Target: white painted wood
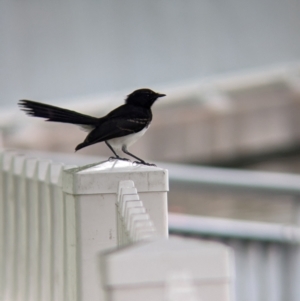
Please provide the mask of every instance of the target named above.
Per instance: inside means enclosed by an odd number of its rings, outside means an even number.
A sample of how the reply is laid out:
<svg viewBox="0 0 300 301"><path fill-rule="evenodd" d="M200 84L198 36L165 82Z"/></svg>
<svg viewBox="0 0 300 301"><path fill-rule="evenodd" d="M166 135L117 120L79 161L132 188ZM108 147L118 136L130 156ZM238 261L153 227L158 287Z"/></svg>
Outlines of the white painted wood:
<svg viewBox="0 0 300 301"><path fill-rule="evenodd" d="M117 233L118 228L116 210L116 203L118 199L119 182L123 180L132 180L135 184L136 190L140 192L147 201L146 208L149 215L159 222L157 226L158 232L163 236L167 236L168 231L166 218L168 181L167 171L159 168L132 164L131 162L117 161L108 161L100 164L67 170L63 173L63 190L66 195L66 249L67 271L67 286L68 292L66 300L103 300L104 296L102 288L99 284L101 283L98 258L99 252L118 246ZM124 242L124 236L121 235L120 239ZM165 221L160 221L163 217Z"/></svg>
<svg viewBox="0 0 300 301"><path fill-rule="evenodd" d="M51 210L49 185L50 181L50 161L39 161L38 168L38 195L39 209L38 213L39 221L39 243L40 251L39 258L40 262L38 263L39 267L38 273L40 281L38 285L39 289L39 294L38 296L39 300L51 301L51 289L52 285L51 280L51 276L50 261L52 256L51 251L52 251L51 244L52 244L51 237Z"/></svg>
<svg viewBox="0 0 300 301"><path fill-rule="evenodd" d="M104 295L102 290L98 258L100 252L117 246L153 237L156 232L162 237L167 237L167 220L160 221L161 218L166 217L168 181L166 170L155 167L141 166L126 162L107 162L79 168L70 168L48 161L25 157L13 152L3 152L1 156L1 214L3 218L1 226L1 251L0 255L2 267L1 272L1 300L34 301L62 301L69 300L76 301L96 299L103 300ZM139 198L138 191L143 195L147 205ZM160 222L155 226L152 217ZM121 216L121 225L116 219Z"/></svg>
<svg viewBox="0 0 300 301"><path fill-rule="evenodd" d="M38 159L29 158L27 161L26 170L28 201L28 235L29 239L28 246L28 265L27 280L28 292L27 299L33 301L39 301L38 297L39 289L38 285L39 283L39 272L40 252L39 234L40 230L39 217L38 185Z"/></svg>
<svg viewBox="0 0 300 301"><path fill-rule="evenodd" d="M26 293L26 280L27 258L27 245L28 241L27 230L27 219L26 196L26 180L25 175L26 161L26 157L21 155L15 157L13 174L14 176L14 189L15 193L16 215L16 224L15 251L16 249L15 258L15 264L14 277L15 281L14 290L14 295L13 300L20 301L24 300Z"/></svg>
<svg viewBox="0 0 300 301"><path fill-rule="evenodd" d="M168 277L166 281L165 296L166 301L183 301L181 300L190 301L198 301L197 294L195 287L194 281L193 280L189 273L185 272L182 272L178 273L173 273Z"/></svg>
<svg viewBox="0 0 300 301"><path fill-rule="evenodd" d="M1 216L1 246L0 253L1 265L1 300L65 300L64 280L65 276L64 251L64 208L62 186L62 165L53 164L49 162L25 157L12 152L1 153Z"/></svg>
<svg viewBox="0 0 300 301"><path fill-rule="evenodd" d="M15 228L16 219L15 212L15 198L13 184L13 177L14 159L15 152L8 152L4 154L3 163L3 170L4 180L3 184L4 198L4 251L3 249L4 255L4 266L3 273L4 271L3 280L4 285L3 296L3 300L13 300L14 294L14 273L16 265L15 264L15 256L16 252L15 245L15 239L16 235Z"/></svg>
<svg viewBox="0 0 300 301"><path fill-rule="evenodd" d="M65 247L64 245L65 253L65 270L66 274L65 283L66 290L65 297L65 301L78 300L78 278L77 271L78 273L77 250L77 246L78 244L76 234L78 225L77 222L77 212L76 199L74 195L67 194L65 197Z"/></svg>
<svg viewBox="0 0 300 301"><path fill-rule="evenodd" d="M163 246L159 241L134 243L152 237L155 231L148 231L148 226L155 226L167 224L159 219L165 215L167 186L157 182L166 179L165 172L159 168L134 166L113 162L74 169L64 172L64 166L21 156L14 152L0 153L0 300L8 301L15 300L62 300L83 301L102 296L103 276L106 281L118 274L117 281L107 286L110 295L119 300L157 300L157 294L164 295L165 299L174 293L167 293L173 280L187 275L191 282L197 286L204 282L196 280L200 276L189 270L189 260L197 266L201 264L190 254L191 248L183 244L181 248ZM202 218L201 223L191 223L184 219L179 220L195 233L200 227L205 233L215 237L229 233L234 239L227 242L235 249L237 278L237 300L281 300L299 300L299 264L298 227L224 221L214 219ZM218 292L219 284L211 284L215 295L211 295L210 290L201 285L196 289L197 295L200 291L203 300L212 300L208 296L222 300ZM99 271L98 255L100 250L106 250L105 255L119 258L113 265L114 269L110 270L110 261L102 262L102 277ZM204 277L213 278L212 271L221 266L217 260L212 266L199 268ZM75 186L74 182L66 183L67 193L63 191L63 173L66 178L80 184L74 195L69 188ZM179 266L183 268L179 271L174 269L164 278L163 269ZM129 232L120 222L120 214L128 226ZM184 284L177 294L186 293ZM161 236L167 231L161 227L158 227ZM122 246L121 250L115 249L116 244ZM101 193L98 184L104 189L105 193ZM100 291L92 291L95 285ZM177 257L175 266L171 261ZM115 251L107 251L111 246ZM145 286L148 278L150 285ZM208 255L201 255L202 260ZM165 187L161 192L158 188ZM158 277L154 276L159 270ZM134 285L136 278L138 285Z"/></svg>
<svg viewBox="0 0 300 301"><path fill-rule="evenodd" d="M129 243L129 238L124 225L124 219L128 220L128 214L125 210L129 207L124 206L130 202L131 206L137 206L141 207L142 203L139 199L139 197L137 193L137 189L134 186L134 182L129 180L123 180L125 181L120 181L119 184L118 195L116 204L117 224L117 229L118 245L122 246Z"/></svg>
<svg viewBox="0 0 300 301"><path fill-rule="evenodd" d="M195 294L199 300L219 301L232 300L231 290L233 275L232 254L230 249L222 244L197 240L177 238L171 238L170 240L162 239L130 245L127 247L107 252L101 256L102 264L105 274L105 284L107 288L108 300L120 301L131 300L165 300L169 292L169 288L167 284L172 275L189 274L194 285Z"/></svg>
<svg viewBox="0 0 300 301"><path fill-rule="evenodd" d="M51 260L51 268L52 296L51 300L64 301L65 299L65 273L64 269L65 265L65 254L64 243L65 245L64 220L65 209L64 200L64 195L62 191L62 174L64 167L62 164L56 164L52 163L50 169L50 190L51 204L52 208L51 213L52 235L51 240L52 255Z"/></svg>
<svg viewBox="0 0 300 301"><path fill-rule="evenodd" d="M117 201L116 205L117 207L117 215L118 245L125 245L131 242L142 240L144 239L157 238L157 233L155 229L154 225L143 203L140 199L136 189L134 186L134 182L129 180L120 181L119 185Z"/></svg>

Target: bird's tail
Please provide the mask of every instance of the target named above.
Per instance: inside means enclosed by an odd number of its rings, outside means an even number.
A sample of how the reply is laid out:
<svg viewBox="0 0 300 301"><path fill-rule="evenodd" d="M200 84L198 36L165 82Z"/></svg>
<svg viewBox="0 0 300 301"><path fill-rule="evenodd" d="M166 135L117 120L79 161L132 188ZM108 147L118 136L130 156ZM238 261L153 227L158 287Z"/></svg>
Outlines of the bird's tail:
<svg viewBox="0 0 300 301"><path fill-rule="evenodd" d="M97 124L99 119L91 116L86 115L73 111L46 104L33 101L29 100L20 100L19 105L23 111L25 111L28 115L36 117L46 118L46 121L58 122L75 124L80 125L90 125L92 126Z"/></svg>

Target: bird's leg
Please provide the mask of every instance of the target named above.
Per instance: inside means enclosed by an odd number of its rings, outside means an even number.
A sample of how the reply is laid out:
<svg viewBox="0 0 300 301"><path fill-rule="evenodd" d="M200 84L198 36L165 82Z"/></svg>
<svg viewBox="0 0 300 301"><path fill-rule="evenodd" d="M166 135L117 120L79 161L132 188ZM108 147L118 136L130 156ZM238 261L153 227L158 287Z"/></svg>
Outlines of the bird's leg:
<svg viewBox="0 0 300 301"><path fill-rule="evenodd" d="M128 155L133 157L134 158L138 160L139 161L134 161L133 163L141 164L151 166L157 166L154 164L148 163L141 159L129 152L128 151L126 147L124 146L123 145L122 150L123 152Z"/></svg>
<svg viewBox="0 0 300 301"><path fill-rule="evenodd" d="M111 145L106 141L105 140L106 145L110 148L110 150L114 153L115 157L111 156L113 157L109 157L109 161L111 159L122 160L126 161L130 161L130 160L126 158L122 158L119 156L117 154Z"/></svg>

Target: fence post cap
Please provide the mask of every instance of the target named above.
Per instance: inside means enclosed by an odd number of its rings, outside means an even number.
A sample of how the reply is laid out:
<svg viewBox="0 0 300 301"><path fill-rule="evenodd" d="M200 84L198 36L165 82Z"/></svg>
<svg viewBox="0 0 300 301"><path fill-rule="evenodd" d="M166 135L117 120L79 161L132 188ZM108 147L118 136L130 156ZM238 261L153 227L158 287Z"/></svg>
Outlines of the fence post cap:
<svg viewBox="0 0 300 301"><path fill-rule="evenodd" d="M110 160L102 162L65 170L63 174L63 190L68 193L75 194L88 194L111 193L118 193L119 187L119 182L122 180L130 180L134 182L136 187L139 192L148 192L153 191L161 192L168 191L168 170L157 167L144 165L140 164L136 164L129 161L115 160Z"/></svg>

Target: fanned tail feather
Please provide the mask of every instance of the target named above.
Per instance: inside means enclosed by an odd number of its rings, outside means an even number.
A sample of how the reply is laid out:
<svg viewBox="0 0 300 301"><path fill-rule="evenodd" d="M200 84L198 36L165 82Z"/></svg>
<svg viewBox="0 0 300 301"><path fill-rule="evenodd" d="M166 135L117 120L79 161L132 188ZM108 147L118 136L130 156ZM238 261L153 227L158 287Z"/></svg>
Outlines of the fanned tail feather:
<svg viewBox="0 0 300 301"><path fill-rule="evenodd" d="M47 121L56 122L68 123L80 125L97 125L99 119L95 117L90 116L73 111L46 104L33 101L29 100L20 100L19 105L24 112L28 115L36 117L46 118Z"/></svg>

